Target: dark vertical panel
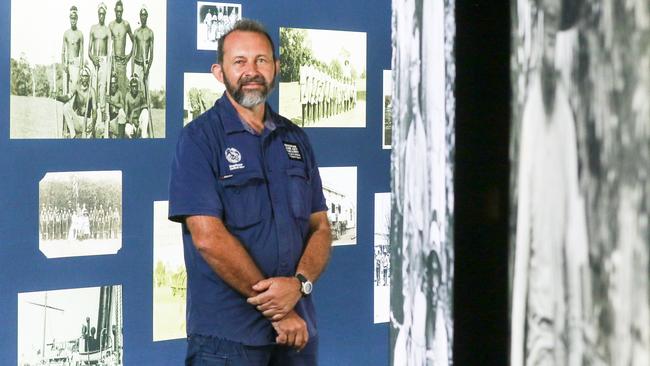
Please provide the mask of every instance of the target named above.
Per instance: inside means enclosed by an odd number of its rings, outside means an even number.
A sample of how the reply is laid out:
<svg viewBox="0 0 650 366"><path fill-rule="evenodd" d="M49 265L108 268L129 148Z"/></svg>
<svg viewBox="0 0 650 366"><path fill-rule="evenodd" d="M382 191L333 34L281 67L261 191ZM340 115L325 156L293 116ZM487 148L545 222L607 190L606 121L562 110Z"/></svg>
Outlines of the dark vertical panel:
<svg viewBox="0 0 650 366"><path fill-rule="evenodd" d="M508 157L510 106L509 56L510 52L510 17L508 0L489 1L462 1L457 4L456 78L457 117L455 191L455 260L454 309L455 324L454 349L454 365L503 365L507 364L508 338L508 280L508 193L509 171Z"/></svg>

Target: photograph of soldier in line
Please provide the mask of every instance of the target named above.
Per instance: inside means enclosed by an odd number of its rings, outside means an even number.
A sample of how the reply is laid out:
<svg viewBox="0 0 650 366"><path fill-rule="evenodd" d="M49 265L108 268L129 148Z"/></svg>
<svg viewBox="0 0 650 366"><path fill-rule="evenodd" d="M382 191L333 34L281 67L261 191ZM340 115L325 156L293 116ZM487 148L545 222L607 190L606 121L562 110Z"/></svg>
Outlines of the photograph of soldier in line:
<svg viewBox="0 0 650 366"><path fill-rule="evenodd" d="M301 127L365 127L366 119L366 33L355 32L290 28L280 28L280 57L282 61L279 90L279 108L281 113Z"/></svg>
<svg viewBox="0 0 650 366"><path fill-rule="evenodd" d="M25 2L14 0L11 7L10 112L10 138L22 139L99 138L128 138L127 134L117 132L118 125L111 127L110 123L115 119L108 100L118 94L125 98L130 91L129 79L136 77L140 83L138 90L142 94L148 115L147 130L129 137L150 138L163 138L165 133L166 5L165 0L147 0L137 6L118 0L109 2L97 1L40 0ZM51 31L35 34L30 27L34 7L49 15ZM117 79L116 90L111 93L111 80L113 76Z"/></svg>
<svg viewBox="0 0 650 366"><path fill-rule="evenodd" d="M215 80L214 76L210 73L184 73L184 114L183 121L185 125L213 106L214 102L225 92L225 85Z"/></svg>
<svg viewBox="0 0 650 366"><path fill-rule="evenodd" d="M197 4L197 50L217 50L217 42L221 36L227 32L236 22L242 18L242 8L241 4L223 3L207 2L199 1Z"/></svg>
<svg viewBox="0 0 650 366"><path fill-rule="evenodd" d="M382 112L382 149L391 149L392 129L392 70L383 70L383 94L382 103L383 107Z"/></svg>
<svg viewBox="0 0 650 366"><path fill-rule="evenodd" d="M96 171L94 172L50 172L39 182L39 248L48 258L108 254L115 254L121 248L122 228L122 192L120 171Z"/></svg>

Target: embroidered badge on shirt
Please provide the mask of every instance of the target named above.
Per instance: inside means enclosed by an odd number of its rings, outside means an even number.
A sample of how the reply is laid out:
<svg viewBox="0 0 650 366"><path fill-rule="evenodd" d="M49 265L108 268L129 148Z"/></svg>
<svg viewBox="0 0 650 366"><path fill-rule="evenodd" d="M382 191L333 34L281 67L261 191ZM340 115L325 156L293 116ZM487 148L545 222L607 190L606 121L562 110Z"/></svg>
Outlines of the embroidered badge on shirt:
<svg viewBox="0 0 650 366"><path fill-rule="evenodd" d="M288 155L289 159L294 160L303 161L302 155L298 145L292 143L284 142L283 143L286 151Z"/></svg>
<svg viewBox="0 0 650 366"><path fill-rule="evenodd" d="M226 160L232 164L228 166L230 170L235 170L244 168L244 165L240 163L241 159L241 154L237 149L230 147L225 150L225 154Z"/></svg>

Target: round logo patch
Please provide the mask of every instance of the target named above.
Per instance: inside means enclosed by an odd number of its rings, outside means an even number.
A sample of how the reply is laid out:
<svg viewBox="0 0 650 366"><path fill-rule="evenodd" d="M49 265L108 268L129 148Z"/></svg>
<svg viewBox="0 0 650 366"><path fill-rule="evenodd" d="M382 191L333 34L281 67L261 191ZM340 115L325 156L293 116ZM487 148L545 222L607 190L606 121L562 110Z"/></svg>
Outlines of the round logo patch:
<svg viewBox="0 0 650 366"><path fill-rule="evenodd" d="M239 151L237 149L233 148L227 148L225 151L225 156L227 161L232 164L239 163L241 160L241 155Z"/></svg>

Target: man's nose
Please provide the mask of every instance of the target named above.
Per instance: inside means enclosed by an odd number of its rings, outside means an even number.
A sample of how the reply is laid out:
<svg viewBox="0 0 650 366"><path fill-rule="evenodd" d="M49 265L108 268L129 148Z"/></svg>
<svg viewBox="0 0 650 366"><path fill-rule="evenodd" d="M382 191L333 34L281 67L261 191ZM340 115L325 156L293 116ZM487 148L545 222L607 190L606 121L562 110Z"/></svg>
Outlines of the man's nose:
<svg viewBox="0 0 650 366"><path fill-rule="evenodd" d="M253 76L258 75L260 74L258 66L256 62L252 61L253 62L247 62L245 66L244 73L245 76Z"/></svg>

